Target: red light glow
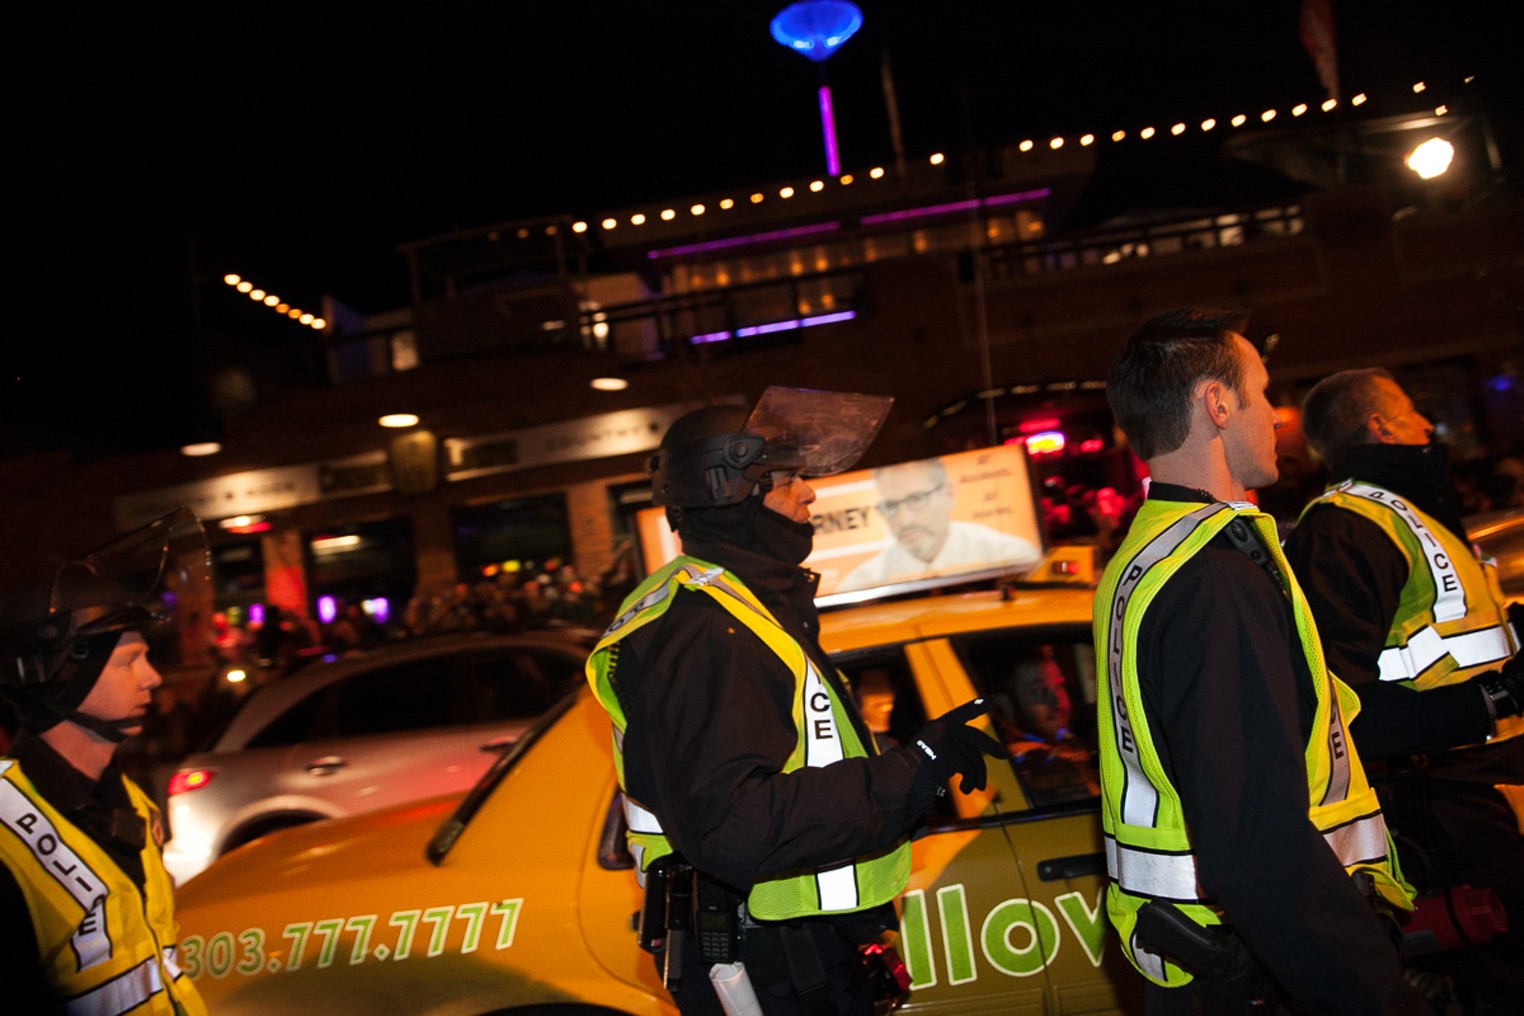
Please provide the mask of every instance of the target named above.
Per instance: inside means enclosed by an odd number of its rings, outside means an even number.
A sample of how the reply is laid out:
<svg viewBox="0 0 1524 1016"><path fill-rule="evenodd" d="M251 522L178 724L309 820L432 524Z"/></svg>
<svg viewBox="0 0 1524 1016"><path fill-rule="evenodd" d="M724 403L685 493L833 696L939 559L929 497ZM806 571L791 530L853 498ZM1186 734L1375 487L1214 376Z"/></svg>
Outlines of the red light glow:
<svg viewBox="0 0 1524 1016"><path fill-rule="evenodd" d="M179 771L173 774L168 782L167 793L171 796L202 788L210 783L215 773L214 769L192 769Z"/></svg>
<svg viewBox="0 0 1524 1016"><path fill-rule="evenodd" d="M1061 431L1050 430L1029 435L1025 440L1028 453L1033 456L1056 454L1064 450L1066 443L1065 435Z"/></svg>

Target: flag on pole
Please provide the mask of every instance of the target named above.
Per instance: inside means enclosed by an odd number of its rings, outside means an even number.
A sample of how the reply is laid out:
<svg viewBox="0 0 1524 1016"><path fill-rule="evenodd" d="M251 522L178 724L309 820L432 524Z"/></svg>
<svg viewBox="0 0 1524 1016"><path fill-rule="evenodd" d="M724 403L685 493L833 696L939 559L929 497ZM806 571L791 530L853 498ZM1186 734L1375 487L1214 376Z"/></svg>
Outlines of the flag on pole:
<svg viewBox="0 0 1524 1016"><path fill-rule="evenodd" d="M1319 79L1330 98L1340 98L1333 11L1328 0L1303 0L1300 12L1300 33L1302 42L1316 69Z"/></svg>

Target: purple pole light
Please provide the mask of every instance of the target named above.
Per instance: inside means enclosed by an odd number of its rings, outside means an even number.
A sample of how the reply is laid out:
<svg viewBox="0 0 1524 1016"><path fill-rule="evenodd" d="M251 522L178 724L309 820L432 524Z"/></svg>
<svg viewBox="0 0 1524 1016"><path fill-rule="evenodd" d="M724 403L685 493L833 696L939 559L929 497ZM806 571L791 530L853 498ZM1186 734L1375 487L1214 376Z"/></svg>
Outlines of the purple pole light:
<svg viewBox="0 0 1524 1016"><path fill-rule="evenodd" d="M833 176L840 174L840 163L830 91L824 80L823 63L862 26L863 16L856 5L845 0L801 0L786 7L775 16L770 26L772 36L780 44L822 65L822 81L818 96L828 173Z"/></svg>
<svg viewBox="0 0 1524 1016"><path fill-rule="evenodd" d="M840 164L829 85L821 85L818 95L828 175L835 176L840 174Z"/></svg>

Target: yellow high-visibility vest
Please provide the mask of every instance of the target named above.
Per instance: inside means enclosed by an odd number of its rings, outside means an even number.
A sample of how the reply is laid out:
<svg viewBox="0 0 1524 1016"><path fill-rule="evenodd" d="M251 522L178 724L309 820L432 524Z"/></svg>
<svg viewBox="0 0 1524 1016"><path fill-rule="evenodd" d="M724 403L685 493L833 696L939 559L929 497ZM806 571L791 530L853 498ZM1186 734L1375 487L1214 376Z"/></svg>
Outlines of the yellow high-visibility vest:
<svg viewBox="0 0 1524 1016"><path fill-rule="evenodd" d="M1146 499L1121 547L1104 572L1094 603L1094 634L1097 659L1106 680L1098 704L1103 826L1109 874L1107 909L1130 961L1150 980L1168 987L1187 985L1193 976L1142 944L1134 932L1138 910L1152 899L1170 901L1204 927L1223 923L1198 885L1196 860L1178 794L1162 765L1143 703L1138 674L1138 634L1148 606L1177 570L1238 518L1251 527L1292 606L1295 623L1316 692L1316 708L1304 754L1309 800L1308 817L1349 874L1369 873L1378 894L1395 907L1411 909L1412 888L1403 881L1379 805L1348 734L1348 724L1359 712L1355 693L1327 671L1307 604L1277 543L1274 521L1249 503L1185 503Z"/></svg>
<svg viewBox="0 0 1524 1016"><path fill-rule="evenodd" d="M1380 681L1396 682L1419 692L1460 682L1498 667L1518 651L1520 635L1509 626L1495 566L1480 560L1473 548L1442 524L1399 495L1377 485L1350 480L1333 487L1307 507L1328 504L1352 512L1380 527L1408 562L1408 574L1378 662ZM1524 716L1499 720L1493 742L1524 734Z"/></svg>
<svg viewBox="0 0 1524 1016"><path fill-rule="evenodd" d="M173 915L173 883L162 863L159 845L147 836L141 854L146 882L143 892L95 841L74 825L41 796L14 759L0 761L0 859L13 873L27 903L46 975L71 1016L115 1016L122 1013L203 1016L206 1011L198 992L176 963L178 927ZM157 807L131 780L124 780L129 800L148 830L158 819Z"/></svg>
<svg viewBox="0 0 1524 1016"><path fill-rule="evenodd" d="M612 721L616 770L624 798L628 845L640 873L673 850L656 816L630 797L625 779L622 745L627 722L615 688L619 642L631 633L661 617L672 604L679 589L704 592L755 634L782 661L794 677L792 716L798 738L782 769L785 773L872 754L874 746L861 743L845 706L800 645L735 575L715 565L684 555L651 575L626 600L621 611L592 652L586 668L587 680ZM904 840L883 852L811 872L762 880L749 888L748 911L758 919L775 920L868 909L894 899L907 886L910 865L909 845Z"/></svg>

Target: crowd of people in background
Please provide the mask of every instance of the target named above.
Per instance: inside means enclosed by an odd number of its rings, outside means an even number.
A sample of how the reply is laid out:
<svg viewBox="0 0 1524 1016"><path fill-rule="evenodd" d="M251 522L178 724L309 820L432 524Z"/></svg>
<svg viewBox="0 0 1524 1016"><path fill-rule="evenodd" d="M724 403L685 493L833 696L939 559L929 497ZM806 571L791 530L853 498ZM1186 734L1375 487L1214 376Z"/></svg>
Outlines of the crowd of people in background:
<svg viewBox="0 0 1524 1016"><path fill-rule="evenodd" d="M537 571L499 571L474 583L460 582L450 588L427 595L415 596L408 604L401 620L401 631L410 637L465 630L513 631L561 625L598 628L607 622L623 594L633 587L633 572L629 571L630 554L626 554L604 576L583 578L572 564L553 559Z"/></svg>
<svg viewBox="0 0 1524 1016"><path fill-rule="evenodd" d="M312 658L374 648L388 641L466 631L510 632L562 626L600 628L611 618L611 610L636 582L629 548L617 555L615 565L596 578L583 578L572 564L553 558L541 566L512 570L498 569L474 582L459 581L450 587L413 596L402 611L379 618L357 600L338 600L332 620L325 623L291 610L268 604L262 621L233 626L223 612L213 617L214 653L219 671L237 667L285 674L299 668Z"/></svg>

